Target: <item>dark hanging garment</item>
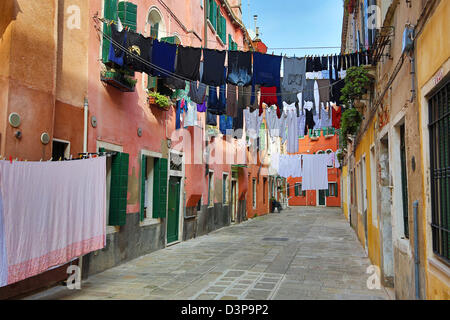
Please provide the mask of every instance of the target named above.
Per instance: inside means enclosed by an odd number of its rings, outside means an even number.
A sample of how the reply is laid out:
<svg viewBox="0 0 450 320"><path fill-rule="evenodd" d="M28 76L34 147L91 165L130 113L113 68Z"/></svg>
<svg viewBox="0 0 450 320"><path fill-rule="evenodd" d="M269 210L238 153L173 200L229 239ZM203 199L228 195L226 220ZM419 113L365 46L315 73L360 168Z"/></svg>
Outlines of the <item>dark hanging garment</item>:
<svg viewBox="0 0 450 320"><path fill-rule="evenodd" d="M330 82L333 78L333 57L331 56L328 57L329 72L329 76Z"/></svg>
<svg viewBox="0 0 450 320"><path fill-rule="evenodd" d="M259 85L267 87L276 87L277 91L278 105L282 107L281 90L281 81L280 77L282 56L278 56L263 54L256 51L253 55L253 72L254 70L252 89L253 93L252 92L251 104L255 103L256 95L253 94L256 90L256 85Z"/></svg>
<svg viewBox="0 0 450 320"><path fill-rule="evenodd" d="M351 56L349 53L347 56L347 68L348 70L351 66Z"/></svg>
<svg viewBox="0 0 450 320"><path fill-rule="evenodd" d="M234 85L239 86L247 86L251 84L252 80L252 53L250 52L232 51L228 51L228 71L227 82Z"/></svg>
<svg viewBox="0 0 450 320"><path fill-rule="evenodd" d="M314 101L314 88L315 80L311 79L307 79L305 82L304 91L303 89L302 99L305 101Z"/></svg>
<svg viewBox="0 0 450 320"><path fill-rule="evenodd" d="M339 54L337 57L337 69L339 72L342 68L342 55Z"/></svg>
<svg viewBox="0 0 450 320"><path fill-rule="evenodd" d="M347 57L348 56L344 55L342 57L342 70L347 70Z"/></svg>
<svg viewBox="0 0 450 320"><path fill-rule="evenodd" d="M175 69L175 65L176 53L177 48L176 45L165 42L160 42L157 40L153 40L152 59L152 64L158 67L158 69L152 69L151 74L157 77L164 77L173 76L169 73L174 73Z"/></svg>
<svg viewBox="0 0 450 320"><path fill-rule="evenodd" d="M116 45L113 45L113 42L111 41L108 58L109 62L112 62L120 66L124 65L125 54L123 50ZM111 26L111 34L112 40L116 42L125 48L126 48L127 32L123 29L120 33L117 29L117 25L113 24Z"/></svg>
<svg viewBox="0 0 450 320"><path fill-rule="evenodd" d="M314 128L316 124L314 120L314 116L312 111L305 109L306 118L305 123L305 130L304 134L305 136L308 135L308 130L310 129L314 129Z"/></svg>
<svg viewBox="0 0 450 320"><path fill-rule="evenodd" d="M186 87L186 81L178 78L175 76L170 76L166 78L165 81L166 86L167 86L172 89L185 89Z"/></svg>
<svg viewBox="0 0 450 320"><path fill-rule="evenodd" d="M131 30L128 30L127 36L126 47L128 51L126 55L126 65L133 70L137 72L143 72L150 73L151 67L147 64L151 63L152 48L152 44L153 40L145 37L140 34L138 34Z"/></svg>
<svg viewBox="0 0 450 320"><path fill-rule="evenodd" d="M340 57L335 55L333 58L333 60L334 68L333 66L334 75L333 79L335 80L338 79L338 70L339 72L338 65L338 58Z"/></svg>
<svg viewBox="0 0 450 320"><path fill-rule="evenodd" d="M216 87L225 84L225 77L221 71L223 70L225 63L226 51L220 51L212 49L203 49L203 61L204 59L203 68L203 74L201 82L210 86Z"/></svg>
<svg viewBox="0 0 450 320"><path fill-rule="evenodd" d="M217 126L217 114L214 114L210 112L209 107L206 113L206 124L212 126Z"/></svg>
<svg viewBox="0 0 450 320"><path fill-rule="evenodd" d="M367 58L367 63L368 65L372 65L373 60L372 57L372 52L370 49L367 53L368 59Z"/></svg>
<svg viewBox="0 0 450 320"><path fill-rule="evenodd" d="M322 70L320 71L327 70L328 70L328 57L326 56L322 56L321 61L322 66Z"/></svg>
<svg viewBox="0 0 450 320"><path fill-rule="evenodd" d="M250 86L241 87L240 85L238 88L238 106L240 109L244 109L248 107L253 111L257 109L258 107L258 99L254 99L253 105L251 102L252 95L253 95L257 96L259 89L260 91L260 86L256 86L255 88L256 92L251 93L253 88L250 84Z"/></svg>
<svg viewBox="0 0 450 320"><path fill-rule="evenodd" d="M319 57L314 57L313 71L316 72L322 71L323 70L321 58Z"/></svg>
<svg viewBox="0 0 450 320"><path fill-rule="evenodd" d="M357 53L352 53L354 54L351 54L352 63L351 64L352 67L357 67Z"/></svg>
<svg viewBox="0 0 450 320"><path fill-rule="evenodd" d="M227 95L226 102L227 100L226 114L229 116L234 117L232 118L237 117L238 110L237 101L237 86L231 84L227 84Z"/></svg>
<svg viewBox="0 0 450 320"><path fill-rule="evenodd" d="M207 86L204 84L191 81L190 83L189 98L194 102L198 104L202 104L204 102L206 94L206 90Z"/></svg>
<svg viewBox="0 0 450 320"><path fill-rule="evenodd" d="M328 79L320 79L315 81L319 82L318 83L320 99L320 103L324 103L325 106L326 104L326 103L330 101L330 80Z"/></svg>
<svg viewBox="0 0 450 320"><path fill-rule="evenodd" d="M226 84L225 84L219 87L219 98L217 95L217 87L215 87L209 86L208 108L209 112L214 113L212 114L221 115L226 114ZM224 69L226 73L226 69L224 68Z"/></svg>
<svg viewBox="0 0 450 320"><path fill-rule="evenodd" d="M331 90L330 95L331 93L330 100L336 102L337 104L341 104L342 103L340 98L342 97L341 91L345 85L345 80L337 80L331 82Z"/></svg>
<svg viewBox="0 0 450 320"><path fill-rule="evenodd" d="M234 138L237 139L241 139L243 135L243 121L244 123L243 109L239 107L238 109L237 116L238 117L233 118L233 122Z"/></svg>
<svg viewBox="0 0 450 320"><path fill-rule="evenodd" d="M187 79L192 81L196 81L200 80L200 66L201 52L202 52L201 48L186 47L182 46L178 46L178 50L177 54L175 74L176 74L183 79Z"/></svg>
<svg viewBox="0 0 450 320"><path fill-rule="evenodd" d="M306 72L314 72L314 66L312 57L307 57L306 60Z"/></svg>

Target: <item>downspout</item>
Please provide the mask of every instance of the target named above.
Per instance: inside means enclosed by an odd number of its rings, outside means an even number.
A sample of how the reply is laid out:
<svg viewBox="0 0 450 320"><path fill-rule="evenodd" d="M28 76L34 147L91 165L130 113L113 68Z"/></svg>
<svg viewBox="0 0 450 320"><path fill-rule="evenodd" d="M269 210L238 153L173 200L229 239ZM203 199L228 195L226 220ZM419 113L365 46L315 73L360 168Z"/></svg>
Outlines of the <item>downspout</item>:
<svg viewBox="0 0 450 320"><path fill-rule="evenodd" d="M414 217L414 251L415 273L415 294L416 300L420 300L420 288L419 269L420 260L419 258L418 237L419 232L418 227L418 209L419 203L417 200L413 203Z"/></svg>
<svg viewBox="0 0 450 320"><path fill-rule="evenodd" d="M87 146L88 126L88 99L86 96L84 99L84 123L83 142L83 153L87 153ZM84 278L83 277L82 267L83 263L83 256L80 256L79 259L78 265L80 273L80 279Z"/></svg>

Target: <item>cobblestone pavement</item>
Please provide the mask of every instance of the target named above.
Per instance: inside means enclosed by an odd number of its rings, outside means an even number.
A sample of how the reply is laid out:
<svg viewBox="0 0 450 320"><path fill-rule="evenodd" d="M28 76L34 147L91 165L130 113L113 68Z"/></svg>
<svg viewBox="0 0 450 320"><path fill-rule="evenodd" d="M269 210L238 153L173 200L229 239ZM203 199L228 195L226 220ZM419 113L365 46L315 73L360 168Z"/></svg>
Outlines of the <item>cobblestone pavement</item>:
<svg viewBox="0 0 450 320"><path fill-rule="evenodd" d="M274 299L293 300L304 299L389 299L385 289L371 290L367 289L367 281L370 275L365 272L370 263L354 232L342 215L340 209L295 207L284 211L256 218L238 225L227 227L205 236L175 245L139 258L88 278L82 285L81 290L70 290L61 286L27 298L30 299L173 299L228 300L243 299L259 300Z"/></svg>

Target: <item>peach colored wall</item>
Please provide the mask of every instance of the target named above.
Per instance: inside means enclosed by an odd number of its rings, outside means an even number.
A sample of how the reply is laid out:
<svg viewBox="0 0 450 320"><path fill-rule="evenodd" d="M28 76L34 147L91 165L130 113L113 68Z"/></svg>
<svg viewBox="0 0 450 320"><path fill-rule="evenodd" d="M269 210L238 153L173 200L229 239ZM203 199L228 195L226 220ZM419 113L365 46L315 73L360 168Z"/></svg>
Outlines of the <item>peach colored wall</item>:
<svg viewBox="0 0 450 320"><path fill-rule="evenodd" d="M140 163L139 154L142 149L159 152L166 156L167 151L162 148L175 130L175 108L165 111L148 107L141 73L134 73L137 80L135 93L123 93L100 82L100 71L103 64L99 61L100 55L100 42L92 20L90 21L89 34L89 70L93 70L89 75L88 95L89 99L89 117L96 116L98 123L96 129L89 126L88 143L90 153L96 151L96 141L102 141L123 146L123 152L130 154L128 199L127 213L139 212L139 193ZM166 33L159 36L172 36L175 32L180 38L183 45L199 47L203 44L193 33L186 33L180 24L184 25L187 30L194 30L203 40L204 34L204 12L198 1L187 1L183 2L172 0L149 0L141 1L133 0L132 3L138 4L137 31L148 36L150 31L149 26L145 27L149 10L156 7L163 17ZM187 204L191 206L198 204L199 195L203 195L203 204L207 203L208 183L204 165L194 165L185 165L186 182L185 187ZM215 181L222 180L223 173L227 173L231 176L231 164L212 164L208 167L215 172ZM234 40L241 46L243 42L243 33L238 29L232 28L228 16L224 15L227 19L227 33L238 34L240 38L234 36ZM214 43L208 43L210 48L227 49L227 46L221 46L209 27L208 40L214 39ZM90 16L102 11L102 1L91 2ZM200 126L204 126L205 120L205 114L198 113L198 120ZM217 192L215 196L216 202L221 202L221 188L214 188ZM205 129L197 128L190 130L203 137ZM142 137L138 137L137 132L138 128L142 128L143 133ZM228 144L224 141L217 145L223 146ZM185 153L192 154L194 149ZM170 12L163 4L170 8ZM178 17L179 24L174 17Z"/></svg>

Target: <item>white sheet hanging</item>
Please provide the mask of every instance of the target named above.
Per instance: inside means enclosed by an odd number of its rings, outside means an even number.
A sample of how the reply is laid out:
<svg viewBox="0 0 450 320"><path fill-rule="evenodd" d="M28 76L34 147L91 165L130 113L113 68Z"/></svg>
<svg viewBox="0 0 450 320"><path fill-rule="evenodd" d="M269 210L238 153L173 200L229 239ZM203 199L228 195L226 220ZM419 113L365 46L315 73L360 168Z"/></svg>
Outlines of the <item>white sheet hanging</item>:
<svg viewBox="0 0 450 320"><path fill-rule="evenodd" d="M328 170L327 163L328 165L329 156L326 154L313 155L305 154L303 157L302 184L302 191L313 190L324 190L328 189Z"/></svg>
<svg viewBox="0 0 450 320"><path fill-rule="evenodd" d="M0 286L4 286L41 273L52 267L63 264L79 256L104 247L106 240L106 157L99 157L90 159L56 162L18 162L0 161L0 188L3 214L0 220L0 240L3 236L6 255L0 263ZM0 241L0 255L2 253Z"/></svg>

